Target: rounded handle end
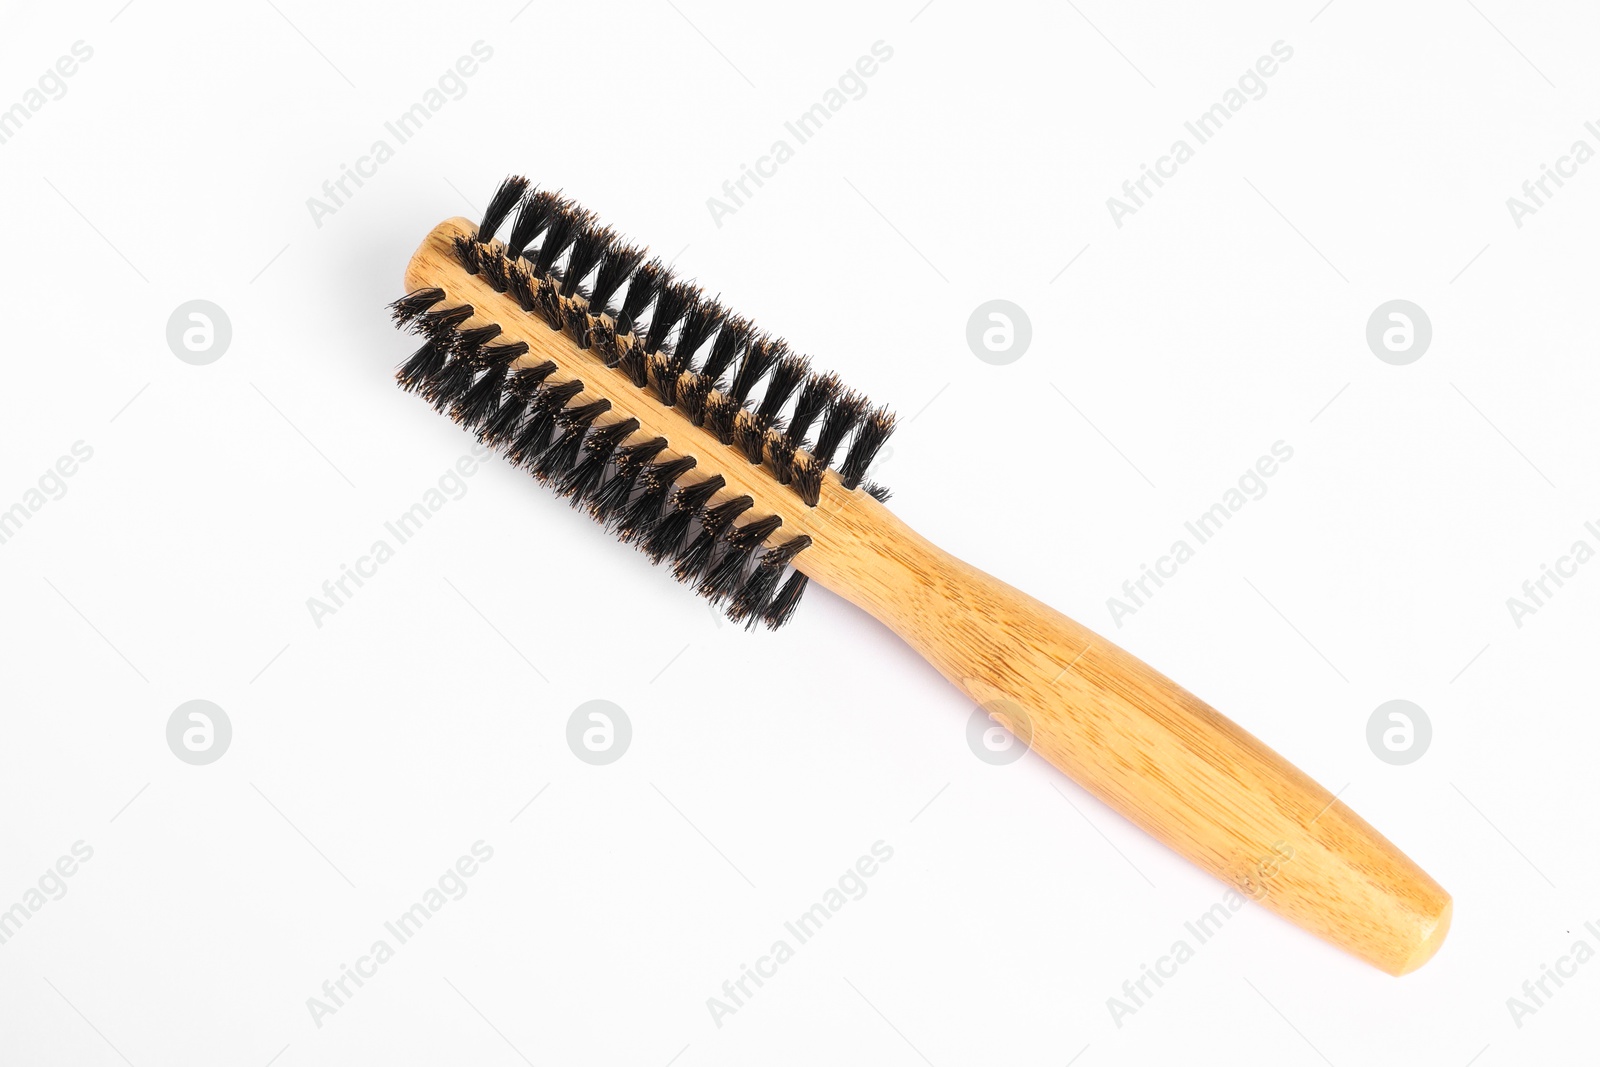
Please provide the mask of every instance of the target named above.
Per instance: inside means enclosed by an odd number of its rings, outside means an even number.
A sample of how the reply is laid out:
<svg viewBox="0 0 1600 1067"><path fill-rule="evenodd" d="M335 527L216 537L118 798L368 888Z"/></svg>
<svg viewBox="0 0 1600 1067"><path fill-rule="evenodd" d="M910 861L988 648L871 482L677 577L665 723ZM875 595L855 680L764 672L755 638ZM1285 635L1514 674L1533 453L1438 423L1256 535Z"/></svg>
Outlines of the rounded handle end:
<svg viewBox="0 0 1600 1067"><path fill-rule="evenodd" d="M1431 927L1427 930L1411 955L1403 960L1390 973L1398 977L1414 972L1434 957L1445 939L1451 926L1453 911L1453 900L1446 895L1442 907L1435 918Z"/></svg>

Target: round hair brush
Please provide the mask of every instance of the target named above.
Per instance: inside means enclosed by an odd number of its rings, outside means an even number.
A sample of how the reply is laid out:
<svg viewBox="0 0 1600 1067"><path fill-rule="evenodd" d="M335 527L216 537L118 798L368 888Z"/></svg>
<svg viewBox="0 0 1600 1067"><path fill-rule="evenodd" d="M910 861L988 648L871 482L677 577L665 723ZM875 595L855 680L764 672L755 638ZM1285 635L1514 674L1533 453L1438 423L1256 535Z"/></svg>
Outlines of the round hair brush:
<svg viewBox="0 0 1600 1067"><path fill-rule="evenodd" d="M747 625L780 626L791 616L809 581L818 581L891 628L967 696L1072 779L1173 850L1289 920L1393 975L1408 973L1433 956L1450 926L1451 898L1431 877L1345 805L1254 737L1138 659L1053 609L944 552L904 524L884 505L889 492L866 478L895 418L669 270L566 198L512 177L497 190L481 222L447 220L426 236L405 272L407 294L392 306L398 322L424 339L397 374L400 383L477 434L486 443Z"/></svg>

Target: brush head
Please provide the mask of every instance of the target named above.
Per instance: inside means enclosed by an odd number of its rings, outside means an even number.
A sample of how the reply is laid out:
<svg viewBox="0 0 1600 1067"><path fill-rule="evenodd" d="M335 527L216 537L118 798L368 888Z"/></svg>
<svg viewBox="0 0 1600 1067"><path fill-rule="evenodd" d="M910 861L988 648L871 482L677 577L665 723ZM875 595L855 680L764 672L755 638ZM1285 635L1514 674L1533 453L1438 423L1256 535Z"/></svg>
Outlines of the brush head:
<svg viewBox="0 0 1600 1067"><path fill-rule="evenodd" d="M656 561L746 626L776 627L789 620L807 584L808 558L849 532L823 515L860 498L875 507L889 492L865 478L894 425L894 418L712 298L565 198L514 176L501 185L480 223L451 219L430 233L407 269L408 294L391 305L396 324L423 337L423 345L397 372L398 381Z"/></svg>

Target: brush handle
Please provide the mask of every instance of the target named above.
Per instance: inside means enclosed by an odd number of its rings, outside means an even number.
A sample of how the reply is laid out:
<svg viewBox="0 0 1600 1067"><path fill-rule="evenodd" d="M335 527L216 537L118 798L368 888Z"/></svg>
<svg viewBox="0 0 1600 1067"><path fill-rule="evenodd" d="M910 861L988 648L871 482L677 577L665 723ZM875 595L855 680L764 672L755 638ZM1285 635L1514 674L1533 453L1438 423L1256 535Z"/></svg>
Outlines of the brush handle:
<svg viewBox="0 0 1600 1067"><path fill-rule="evenodd" d="M1176 852L1293 922L1395 976L1416 969L1434 954L1450 926L1451 898L1429 875L1334 796L1243 729L1135 657L1046 605L937 548L864 493L848 491L830 480L817 518L835 534L800 556L796 565L886 624L970 698L1076 782Z"/></svg>

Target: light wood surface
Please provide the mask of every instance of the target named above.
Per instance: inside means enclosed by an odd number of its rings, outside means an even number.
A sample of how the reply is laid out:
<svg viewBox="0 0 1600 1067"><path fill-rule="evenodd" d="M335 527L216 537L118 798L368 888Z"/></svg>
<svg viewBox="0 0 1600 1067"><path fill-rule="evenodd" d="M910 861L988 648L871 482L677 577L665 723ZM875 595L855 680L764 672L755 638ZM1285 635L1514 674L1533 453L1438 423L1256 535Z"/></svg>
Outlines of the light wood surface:
<svg viewBox="0 0 1600 1067"><path fill-rule="evenodd" d="M467 219L442 223L424 241L405 272L406 291L436 286L448 293L448 304L471 303L476 312L466 325L501 324L507 340L524 340L531 346L521 365L555 361L562 377L584 381L583 400L605 397L613 402L612 418L639 418L638 438L665 437L671 453L697 457L693 480L719 472L729 483L722 497L748 493L757 503L745 518L777 513L785 520L773 543L804 532L814 539L794 565L891 628L967 696L1084 788L1175 851L1283 917L1393 975L1409 973L1434 955L1451 924L1451 898L1431 877L1339 800L1244 730L1127 652L1051 608L937 548L862 490L847 490L830 471L817 507L811 509L767 472L627 379L459 266L450 242L476 229Z"/></svg>

